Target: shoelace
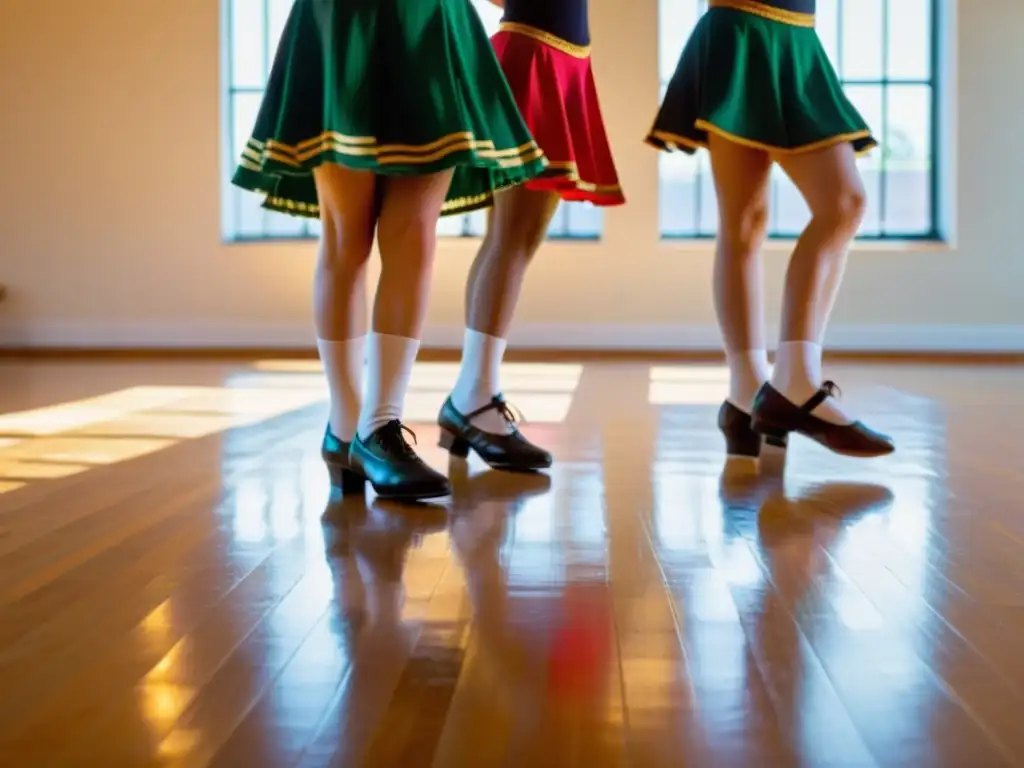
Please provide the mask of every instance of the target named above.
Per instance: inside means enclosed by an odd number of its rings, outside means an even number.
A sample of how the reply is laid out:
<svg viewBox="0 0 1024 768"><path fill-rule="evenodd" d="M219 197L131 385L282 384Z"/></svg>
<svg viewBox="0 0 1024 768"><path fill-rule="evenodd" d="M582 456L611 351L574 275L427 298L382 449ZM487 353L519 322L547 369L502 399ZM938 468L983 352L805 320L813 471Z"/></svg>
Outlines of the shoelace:
<svg viewBox="0 0 1024 768"><path fill-rule="evenodd" d="M383 450L391 455L405 457L415 456L415 453L405 438L406 433L411 437L413 444L417 444L416 434L398 420L394 420L381 427L377 432L377 439Z"/></svg>
<svg viewBox="0 0 1024 768"><path fill-rule="evenodd" d="M497 411L509 424L514 425L518 422L525 423L525 418L522 412L501 398L495 407Z"/></svg>
<svg viewBox="0 0 1024 768"><path fill-rule="evenodd" d="M509 403L500 395L495 395L488 404L465 416L467 419L471 419L484 413L491 410L495 411L509 424L514 426L517 422L521 423L525 423L525 418L521 412Z"/></svg>

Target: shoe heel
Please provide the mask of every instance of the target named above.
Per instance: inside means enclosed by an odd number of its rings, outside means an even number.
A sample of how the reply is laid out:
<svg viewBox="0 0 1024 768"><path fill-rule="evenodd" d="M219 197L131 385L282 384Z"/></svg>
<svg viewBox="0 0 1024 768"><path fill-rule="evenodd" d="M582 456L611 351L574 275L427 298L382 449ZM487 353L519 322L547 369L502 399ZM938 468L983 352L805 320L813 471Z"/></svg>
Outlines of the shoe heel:
<svg viewBox="0 0 1024 768"><path fill-rule="evenodd" d="M780 450L786 450L788 446L788 431L762 425L757 425L756 430L763 436L764 445Z"/></svg>
<svg viewBox="0 0 1024 768"><path fill-rule="evenodd" d="M718 426L725 442L727 458L732 459L749 459L756 460L759 456L762 445L762 436L751 427L751 417L727 401L722 406L719 412Z"/></svg>
<svg viewBox="0 0 1024 768"><path fill-rule="evenodd" d="M340 489L343 494L356 494L363 493L365 488L366 478L351 470L334 465L328 464L328 470L332 487Z"/></svg>
<svg viewBox="0 0 1024 768"><path fill-rule="evenodd" d="M464 459L468 457L470 446L468 442L446 429L442 429L439 438L439 446L447 451L452 455Z"/></svg>
<svg viewBox="0 0 1024 768"><path fill-rule="evenodd" d="M761 437L758 433L751 432L740 434L731 433L723 431L723 436L725 440L727 457L734 458L757 459L759 455L761 447Z"/></svg>

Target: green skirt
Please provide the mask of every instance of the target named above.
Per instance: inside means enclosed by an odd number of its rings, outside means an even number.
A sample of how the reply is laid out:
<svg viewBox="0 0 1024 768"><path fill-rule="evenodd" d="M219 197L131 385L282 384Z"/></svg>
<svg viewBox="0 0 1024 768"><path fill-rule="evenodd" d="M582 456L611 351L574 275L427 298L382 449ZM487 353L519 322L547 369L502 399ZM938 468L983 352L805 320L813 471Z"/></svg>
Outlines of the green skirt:
<svg viewBox="0 0 1024 768"><path fill-rule="evenodd" d="M778 154L810 151L849 141L859 154L878 146L863 118L849 101L813 27L768 18L755 12L726 7L712 7L701 17L683 51L651 131L646 138L648 144L665 151L679 150L688 153L707 146L709 132L740 144ZM729 5L743 5L745 0L730 0Z"/></svg>
<svg viewBox="0 0 1024 768"><path fill-rule="evenodd" d="M315 219L320 214L312 170L324 162L386 175L424 175L455 168L442 215L460 213L488 205L496 190L525 182L541 174L547 162L522 119L484 29L469 0L296 0L282 35L257 120L232 182L264 196L264 208Z"/></svg>

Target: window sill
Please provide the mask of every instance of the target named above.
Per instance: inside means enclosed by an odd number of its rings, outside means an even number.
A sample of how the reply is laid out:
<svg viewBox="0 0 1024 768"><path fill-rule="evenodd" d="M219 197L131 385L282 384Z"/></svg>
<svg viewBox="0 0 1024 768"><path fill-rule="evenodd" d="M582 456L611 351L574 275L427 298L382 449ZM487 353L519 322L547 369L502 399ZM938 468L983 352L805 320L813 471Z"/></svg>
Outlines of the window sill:
<svg viewBox="0 0 1024 768"><path fill-rule="evenodd" d="M955 249L955 244L947 240L924 238L894 238L888 239L872 238L856 239L850 250L862 252L948 253ZM659 241L658 250L662 253L706 253L712 251L714 246L714 237L696 239L678 239L664 238ZM778 238L767 240L762 249L765 253L790 253L795 247L797 239Z"/></svg>

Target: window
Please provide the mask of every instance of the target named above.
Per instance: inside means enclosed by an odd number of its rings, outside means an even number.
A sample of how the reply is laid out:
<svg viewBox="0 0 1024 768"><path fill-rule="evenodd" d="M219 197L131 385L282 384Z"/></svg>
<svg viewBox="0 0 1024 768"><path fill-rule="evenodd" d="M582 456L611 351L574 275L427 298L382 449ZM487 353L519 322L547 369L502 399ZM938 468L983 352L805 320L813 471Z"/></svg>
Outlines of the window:
<svg viewBox="0 0 1024 768"><path fill-rule="evenodd" d="M873 130L881 146L858 161L869 196L868 210L858 236L869 239L930 239L938 237L936 145L936 0L817 0L817 32L851 99ZM663 239L713 237L717 224L717 208L706 151L691 157L681 153L663 154L660 159L660 226ZM686 39L706 5L706 0L661 0L659 71L663 95ZM791 182L776 166L773 170L770 235L787 238L797 236L808 219L807 207Z"/></svg>
<svg viewBox="0 0 1024 768"><path fill-rule="evenodd" d="M224 0L224 24L226 42L223 60L226 127L224 145L222 228L227 240L250 240L319 237L319 223L262 210L258 196L230 185L230 178L256 118L268 74L279 39L294 0ZM600 236L603 216L600 209L581 203L561 204L548 234L553 238L595 239ZM484 211L468 215L442 218L439 224L439 234L449 236L479 236L483 234L486 217ZM486 0L472 0L489 32L496 30L502 12Z"/></svg>

